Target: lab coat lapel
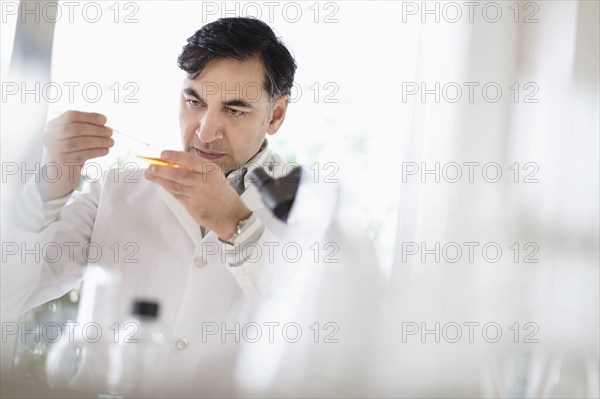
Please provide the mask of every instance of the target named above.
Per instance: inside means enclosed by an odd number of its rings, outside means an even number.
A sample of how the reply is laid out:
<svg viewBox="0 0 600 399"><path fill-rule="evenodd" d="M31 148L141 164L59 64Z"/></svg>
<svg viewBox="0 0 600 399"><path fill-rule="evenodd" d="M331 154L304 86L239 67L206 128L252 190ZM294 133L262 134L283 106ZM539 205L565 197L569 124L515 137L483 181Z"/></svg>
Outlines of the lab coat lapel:
<svg viewBox="0 0 600 399"><path fill-rule="evenodd" d="M242 194L240 197L244 203L251 211L255 211L259 209L264 207L264 203L263 203L259 193L254 185L250 185Z"/></svg>
<svg viewBox="0 0 600 399"><path fill-rule="evenodd" d="M199 243L202 238L200 227L183 206L174 196L161 187L158 186L159 194L167 206L169 207L195 244Z"/></svg>

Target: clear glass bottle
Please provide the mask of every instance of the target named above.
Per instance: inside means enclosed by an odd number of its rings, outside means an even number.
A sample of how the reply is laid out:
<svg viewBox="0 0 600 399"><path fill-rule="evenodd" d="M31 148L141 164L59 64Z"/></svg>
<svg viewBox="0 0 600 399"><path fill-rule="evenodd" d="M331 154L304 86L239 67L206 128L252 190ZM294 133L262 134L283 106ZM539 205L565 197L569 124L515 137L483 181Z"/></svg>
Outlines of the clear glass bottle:
<svg viewBox="0 0 600 399"><path fill-rule="evenodd" d="M157 395L167 352L167 345L159 321L159 304L153 301L141 300L135 300L132 305L131 319L123 324L117 341L110 351L110 367L108 371L109 389L109 395L114 395L120 397L149 397Z"/></svg>

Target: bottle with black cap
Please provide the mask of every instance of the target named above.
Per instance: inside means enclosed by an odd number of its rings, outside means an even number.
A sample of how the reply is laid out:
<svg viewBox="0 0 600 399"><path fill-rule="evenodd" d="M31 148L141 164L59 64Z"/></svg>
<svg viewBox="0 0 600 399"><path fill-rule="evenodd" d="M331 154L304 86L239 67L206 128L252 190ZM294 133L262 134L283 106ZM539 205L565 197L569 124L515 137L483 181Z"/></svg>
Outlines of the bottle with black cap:
<svg viewBox="0 0 600 399"><path fill-rule="evenodd" d="M123 324L122 332L111 353L111 367L109 371L110 389L110 394L124 397L137 396L150 397L156 394L162 371L161 367L164 363L167 352L165 340L159 321L160 304L156 301L142 300L134 300L131 309L131 319Z"/></svg>

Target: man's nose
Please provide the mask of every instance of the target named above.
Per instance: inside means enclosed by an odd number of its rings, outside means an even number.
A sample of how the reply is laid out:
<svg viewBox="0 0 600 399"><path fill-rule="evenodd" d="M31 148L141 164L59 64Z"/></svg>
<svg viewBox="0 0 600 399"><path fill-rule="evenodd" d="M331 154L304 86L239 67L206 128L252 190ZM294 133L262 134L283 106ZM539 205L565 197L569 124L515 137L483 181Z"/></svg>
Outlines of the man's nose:
<svg viewBox="0 0 600 399"><path fill-rule="evenodd" d="M200 118L199 122L199 126L196 131L196 133L201 142L211 142L223 138L223 124L221 119L217 112L208 111L203 114Z"/></svg>

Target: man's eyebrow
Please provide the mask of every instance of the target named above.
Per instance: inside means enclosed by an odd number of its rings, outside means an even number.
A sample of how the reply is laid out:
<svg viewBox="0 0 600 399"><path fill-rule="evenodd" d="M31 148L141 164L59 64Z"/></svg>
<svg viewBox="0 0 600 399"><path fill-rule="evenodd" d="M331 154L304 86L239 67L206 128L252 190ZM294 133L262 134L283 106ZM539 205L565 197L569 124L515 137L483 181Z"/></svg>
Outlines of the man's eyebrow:
<svg viewBox="0 0 600 399"><path fill-rule="evenodd" d="M246 101L239 99L234 99L236 100L231 100L223 103L224 105L232 107L236 107L249 108L251 109L254 108L253 105Z"/></svg>
<svg viewBox="0 0 600 399"><path fill-rule="evenodd" d="M224 102L223 101L223 105L231 107L239 107L252 109L255 107L250 103L241 99L234 99ZM198 100L202 102L206 102L200 94L195 90L191 87L187 87L182 91L187 95L195 97Z"/></svg>
<svg viewBox="0 0 600 399"><path fill-rule="evenodd" d="M186 94L192 96L198 99L199 100L203 100L201 96L192 88L191 87L187 87L182 91Z"/></svg>

